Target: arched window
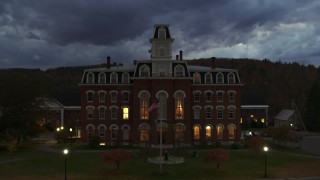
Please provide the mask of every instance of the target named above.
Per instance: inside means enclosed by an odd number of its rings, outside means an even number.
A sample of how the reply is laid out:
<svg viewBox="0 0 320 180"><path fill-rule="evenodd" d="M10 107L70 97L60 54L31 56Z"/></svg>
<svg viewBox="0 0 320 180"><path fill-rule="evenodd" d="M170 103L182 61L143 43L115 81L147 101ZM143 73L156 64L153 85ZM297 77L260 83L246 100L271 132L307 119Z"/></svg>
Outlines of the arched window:
<svg viewBox="0 0 320 180"><path fill-rule="evenodd" d="M166 120L167 118L167 103L168 93L165 91L160 91L158 92L157 92L156 96L159 101L160 105L159 109L158 107L159 120Z"/></svg>
<svg viewBox="0 0 320 180"><path fill-rule="evenodd" d="M94 136L94 132L95 128L92 124L89 124L89 126L88 124L86 128L88 137L93 137Z"/></svg>
<svg viewBox="0 0 320 180"><path fill-rule="evenodd" d="M236 95L236 91L230 90L229 92L228 90L229 98L229 102L235 102L236 97L235 99Z"/></svg>
<svg viewBox="0 0 320 180"><path fill-rule="evenodd" d="M185 127L184 125L179 123L179 125L178 123L175 127L175 139L178 143L179 142L183 141L184 137L184 133Z"/></svg>
<svg viewBox="0 0 320 180"><path fill-rule="evenodd" d="M110 79L110 83L113 84L117 84L118 82L118 77L117 73L113 72L112 74L111 72Z"/></svg>
<svg viewBox="0 0 320 180"><path fill-rule="evenodd" d="M223 99L224 91L220 90L219 90L215 93L217 93L217 102L223 102L223 101L224 97Z"/></svg>
<svg viewBox="0 0 320 180"><path fill-rule="evenodd" d="M140 71L138 72L140 72L139 76L142 77L149 77L150 75L150 69L147 65L143 65L140 67Z"/></svg>
<svg viewBox="0 0 320 180"><path fill-rule="evenodd" d="M87 119L89 119L89 120L93 119L94 115L94 107L92 106L88 106L86 107L87 113Z"/></svg>
<svg viewBox="0 0 320 180"><path fill-rule="evenodd" d="M99 125L98 129L99 131L99 137L105 137L105 135L106 127L103 125Z"/></svg>
<svg viewBox="0 0 320 180"><path fill-rule="evenodd" d="M228 106L228 109L229 119L234 119L236 114L236 107L234 106Z"/></svg>
<svg viewBox="0 0 320 180"><path fill-rule="evenodd" d="M228 83L230 84L234 84L235 82L235 77L234 73L230 72L228 75Z"/></svg>
<svg viewBox="0 0 320 180"><path fill-rule="evenodd" d="M112 140L116 140L117 138L118 130L118 126L114 125L111 125L110 128L111 134L111 138Z"/></svg>
<svg viewBox="0 0 320 180"><path fill-rule="evenodd" d="M211 106L207 106L205 107L206 115L206 119L212 119L212 113L213 107Z"/></svg>
<svg viewBox="0 0 320 180"><path fill-rule="evenodd" d="M94 82L94 74L91 72L90 71L87 75L87 83L89 84L93 84Z"/></svg>
<svg viewBox="0 0 320 180"><path fill-rule="evenodd" d="M222 105L216 107L217 113L217 119L223 119L223 116L224 106L220 106Z"/></svg>
<svg viewBox="0 0 320 180"><path fill-rule="evenodd" d="M200 73L197 72L193 74L193 83L196 84L200 84L201 82L201 78Z"/></svg>
<svg viewBox="0 0 320 180"><path fill-rule="evenodd" d="M122 83L124 84L128 84L129 82L129 74L125 72L125 73L122 74Z"/></svg>
<svg viewBox="0 0 320 180"><path fill-rule="evenodd" d="M184 67L180 65L177 65L175 68L175 77L184 77L185 76Z"/></svg>
<svg viewBox="0 0 320 180"><path fill-rule="evenodd" d="M211 139L212 137L212 127L208 125L205 127L206 133L206 139Z"/></svg>
<svg viewBox="0 0 320 180"><path fill-rule="evenodd" d="M150 93L146 91L141 91L143 92L140 92L138 96L140 99L140 119L145 120L149 119L149 112L148 114L149 103Z"/></svg>
<svg viewBox="0 0 320 180"><path fill-rule="evenodd" d="M129 120L129 107L124 107L122 108L123 112L123 120Z"/></svg>
<svg viewBox="0 0 320 180"><path fill-rule="evenodd" d="M99 112L99 120L105 120L105 111L106 107L102 106L101 106L98 108Z"/></svg>
<svg viewBox="0 0 320 180"><path fill-rule="evenodd" d="M194 115L194 119L200 119L200 111L201 107L199 106L195 106L193 107Z"/></svg>
<svg viewBox="0 0 320 180"><path fill-rule="evenodd" d="M174 93L175 101L175 118L178 119L183 119L184 117L184 103L185 93L182 91L177 91Z"/></svg>
<svg viewBox="0 0 320 180"><path fill-rule="evenodd" d="M121 128L123 132L123 140L125 141L129 140L129 136L130 126L126 124L121 127Z"/></svg>
<svg viewBox="0 0 320 180"><path fill-rule="evenodd" d="M229 124L228 127L228 133L229 139L234 139L235 137L235 130L236 128L234 124Z"/></svg>
<svg viewBox="0 0 320 180"><path fill-rule="evenodd" d="M217 139L223 139L223 129L224 129L223 125L218 125L216 126L217 134Z"/></svg>
<svg viewBox="0 0 320 180"><path fill-rule="evenodd" d="M105 97L106 91L100 91L98 92L99 96L99 102L105 102Z"/></svg>
<svg viewBox="0 0 320 180"><path fill-rule="evenodd" d="M87 96L87 102L93 102L94 98L94 91L88 91L86 92Z"/></svg>
<svg viewBox="0 0 320 180"><path fill-rule="evenodd" d="M221 72L217 74L216 77L216 83L219 84L223 84L224 82L224 78L222 73Z"/></svg>
<svg viewBox="0 0 320 180"><path fill-rule="evenodd" d="M212 82L212 74L208 72L208 73L205 74L205 83L207 84L211 84Z"/></svg>
<svg viewBox="0 0 320 180"><path fill-rule="evenodd" d="M212 98L213 92L209 90L207 91L205 91L206 101L207 102L211 102L212 100Z"/></svg>
<svg viewBox="0 0 320 180"><path fill-rule="evenodd" d="M142 124L139 126L140 134L140 141L143 142L149 141L149 131L150 127L146 124Z"/></svg>
<svg viewBox="0 0 320 180"><path fill-rule="evenodd" d="M200 139L200 126L199 125L195 125L193 129L194 133L194 139Z"/></svg>
<svg viewBox="0 0 320 180"><path fill-rule="evenodd" d="M99 83L100 84L105 84L106 82L106 77L105 73L101 72L100 74L99 72L99 81L98 79Z"/></svg>

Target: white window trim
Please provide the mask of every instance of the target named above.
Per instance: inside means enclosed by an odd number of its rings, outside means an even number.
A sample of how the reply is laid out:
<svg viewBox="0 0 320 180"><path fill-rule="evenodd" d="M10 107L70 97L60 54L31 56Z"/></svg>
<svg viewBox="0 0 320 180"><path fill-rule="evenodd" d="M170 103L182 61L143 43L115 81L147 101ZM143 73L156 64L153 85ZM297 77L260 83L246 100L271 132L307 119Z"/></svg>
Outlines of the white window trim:
<svg viewBox="0 0 320 180"><path fill-rule="evenodd" d="M204 76L205 84L212 84L212 74L208 72L207 73L206 72ZM207 77L206 79L207 75L211 76L210 77L210 82L207 82Z"/></svg>
<svg viewBox="0 0 320 180"><path fill-rule="evenodd" d="M112 72L110 75L110 84L118 84L118 79L119 81L118 77L118 74L116 72ZM116 83L112 83L112 77L114 73L116 76Z"/></svg>
<svg viewBox="0 0 320 180"><path fill-rule="evenodd" d="M98 76L98 84L106 84L106 74L104 72L100 72ZM101 75L104 75L104 82L100 82L101 80Z"/></svg>
<svg viewBox="0 0 320 180"><path fill-rule="evenodd" d="M125 72L122 74L122 84L129 84L130 82L130 77L129 73ZM128 78L127 82L124 82L124 75L127 75L128 77Z"/></svg>

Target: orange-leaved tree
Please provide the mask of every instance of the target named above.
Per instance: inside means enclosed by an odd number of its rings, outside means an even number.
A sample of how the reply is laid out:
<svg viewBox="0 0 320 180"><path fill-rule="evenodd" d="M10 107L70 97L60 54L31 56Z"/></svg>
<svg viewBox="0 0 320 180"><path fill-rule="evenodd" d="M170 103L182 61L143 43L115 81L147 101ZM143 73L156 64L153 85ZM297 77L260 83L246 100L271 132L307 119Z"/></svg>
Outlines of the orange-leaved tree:
<svg viewBox="0 0 320 180"><path fill-rule="evenodd" d="M114 150L110 150L102 154L101 159L105 162L114 162L116 165L116 170L119 171L120 165L120 163L124 162L129 160L131 156L131 153L127 151L120 149L116 149Z"/></svg>
<svg viewBox="0 0 320 180"><path fill-rule="evenodd" d="M220 164L227 161L229 158L229 152L227 150L219 148L215 149L214 149L206 153L204 157L204 161L207 162L216 162L217 166L217 170L218 169L220 168Z"/></svg>
<svg viewBox="0 0 320 180"><path fill-rule="evenodd" d="M263 150L263 146L265 146L265 142L263 138L264 137L258 136L254 136L250 138L246 143L246 144L249 148L249 149L253 150L257 153Z"/></svg>

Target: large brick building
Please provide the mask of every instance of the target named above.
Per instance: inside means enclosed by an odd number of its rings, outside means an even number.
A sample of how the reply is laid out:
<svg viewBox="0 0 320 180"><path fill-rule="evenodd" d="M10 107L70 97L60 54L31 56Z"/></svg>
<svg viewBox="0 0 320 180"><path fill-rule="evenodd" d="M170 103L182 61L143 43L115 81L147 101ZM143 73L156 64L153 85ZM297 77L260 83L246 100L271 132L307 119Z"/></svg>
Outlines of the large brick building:
<svg viewBox="0 0 320 180"><path fill-rule="evenodd" d="M168 25L154 25L154 34L151 40L150 60L135 60L132 66L122 66L110 67L111 60L108 56L106 68L85 69L80 85L81 91L81 138L86 142L90 136L99 136L101 140L110 145L116 143L124 145L130 144L139 146L147 144L154 146L158 145L160 141L160 128L162 120L163 136L163 144L168 146L197 144L202 143L213 143L219 141L239 141L241 136L240 120L241 98L241 83L237 70L216 68L213 58L211 67L188 65L188 60L183 60L182 50L173 61L172 56L172 47L173 39ZM161 107L148 113L148 109L157 99Z"/></svg>

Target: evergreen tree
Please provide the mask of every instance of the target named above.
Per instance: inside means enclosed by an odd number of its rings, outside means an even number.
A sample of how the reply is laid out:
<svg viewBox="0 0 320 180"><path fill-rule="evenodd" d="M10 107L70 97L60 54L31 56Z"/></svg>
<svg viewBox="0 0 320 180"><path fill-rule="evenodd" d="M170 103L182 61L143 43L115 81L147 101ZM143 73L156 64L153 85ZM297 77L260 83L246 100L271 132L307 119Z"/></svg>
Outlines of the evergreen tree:
<svg viewBox="0 0 320 180"><path fill-rule="evenodd" d="M314 83L308 95L306 102L305 119L305 125L308 131L320 131L320 88L320 73L318 73L318 78Z"/></svg>

